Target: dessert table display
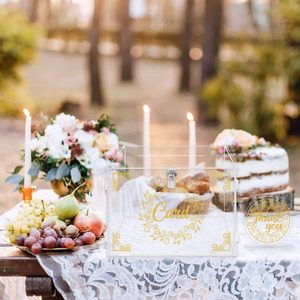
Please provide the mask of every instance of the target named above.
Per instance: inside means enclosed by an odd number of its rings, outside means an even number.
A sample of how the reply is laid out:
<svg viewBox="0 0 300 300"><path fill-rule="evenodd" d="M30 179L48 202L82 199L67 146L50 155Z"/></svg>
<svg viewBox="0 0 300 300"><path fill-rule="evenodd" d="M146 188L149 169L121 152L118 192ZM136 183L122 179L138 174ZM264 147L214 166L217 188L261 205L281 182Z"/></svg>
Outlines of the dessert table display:
<svg viewBox="0 0 300 300"><path fill-rule="evenodd" d="M33 141L30 132L31 118L28 111L24 110L26 117L24 163L24 177L19 174L22 168L18 165L6 182L16 184L22 192L23 201L0 217L0 227L1 251L8 243L33 256L0 256L0 275L22 275L27 277L26 288L29 295L42 295L44 299L170 299L300 299L300 215L294 209L294 190L289 185L288 155L284 149L244 131L231 129L222 131L211 146L197 146L195 122L191 113L187 114L189 125L189 147L150 146L150 108L144 105L144 143L143 147L119 141L114 128L108 117L102 116L98 121L81 121L70 115L61 114L35 128ZM51 184L53 190L35 190L31 185L31 180L38 176ZM7 278L0 279L4 284L5 296L13 292Z"/></svg>
<svg viewBox="0 0 300 300"><path fill-rule="evenodd" d="M106 252L107 246L104 241L89 247L84 247L73 253L44 253L36 257L46 273L52 278L56 288L65 299L153 299L154 297L164 299L298 299L300 295L300 254L299 250L300 236L300 215L295 213L292 217L293 226L289 235L281 246L265 245L259 248L252 240L245 229L243 213L238 213L239 242L236 257L137 257L107 257ZM15 208L0 217L1 226L16 213ZM49 197L51 191L41 190L37 193L38 197L44 195Z"/></svg>

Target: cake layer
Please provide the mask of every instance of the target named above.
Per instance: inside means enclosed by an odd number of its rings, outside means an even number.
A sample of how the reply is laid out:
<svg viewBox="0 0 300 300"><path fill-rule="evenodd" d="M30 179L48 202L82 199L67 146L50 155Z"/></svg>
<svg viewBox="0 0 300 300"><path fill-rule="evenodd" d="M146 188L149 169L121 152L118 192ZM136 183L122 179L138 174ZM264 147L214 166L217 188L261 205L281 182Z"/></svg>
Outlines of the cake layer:
<svg viewBox="0 0 300 300"><path fill-rule="evenodd" d="M249 151L246 156L243 157L242 161L238 161L233 163L227 158L224 159L223 157L217 158L215 163L217 169L221 170L225 170L232 169L233 165L237 168L237 177L240 178L252 176L252 174L262 174L274 172L283 172L288 171L289 167L289 163L288 156L286 152L283 148L275 147L260 147Z"/></svg>
<svg viewBox="0 0 300 300"><path fill-rule="evenodd" d="M286 188L289 182L289 172L287 171L285 172L274 173L255 175L250 176L252 177L238 179L237 193L239 197L245 197L257 194L268 192L279 191ZM217 183L215 192L221 193L225 191L229 193L228 186L224 189L224 185L226 182L219 180ZM233 191L233 186L231 186L231 191Z"/></svg>
<svg viewBox="0 0 300 300"><path fill-rule="evenodd" d="M289 174L290 173L287 172L283 173L273 173L269 175L263 175L251 176L251 178L247 179L239 179L238 182L238 195L241 197L255 194L256 193L263 193L267 192L278 191L284 189L288 186L289 182Z"/></svg>

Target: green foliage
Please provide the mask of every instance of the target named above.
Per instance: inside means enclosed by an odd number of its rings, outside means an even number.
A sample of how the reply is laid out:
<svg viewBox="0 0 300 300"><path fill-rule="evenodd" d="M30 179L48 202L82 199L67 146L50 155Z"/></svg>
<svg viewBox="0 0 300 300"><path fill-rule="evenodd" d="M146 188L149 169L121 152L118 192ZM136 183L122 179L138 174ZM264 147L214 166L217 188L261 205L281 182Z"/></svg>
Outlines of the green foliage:
<svg viewBox="0 0 300 300"><path fill-rule="evenodd" d="M209 81L206 86L203 92L202 97L206 100L209 105L209 112L210 116L222 118L224 122L229 125L233 122L242 126L243 119L240 120L241 113L245 105L244 93L240 86L239 86L232 81L225 77L219 77L214 80Z"/></svg>
<svg viewBox="0 0 300 300"><path fill-rule="evenodd" d="M269 87L271 80L280 77L282 66L282 49L268 46L258 46L250 48L246 47L239 50L239 55L228 61L222 63L218 77L213 79L207 83L202 92L202 99L208 103L210 114L220 120L223 126L240 128L257 134L272 140L283 139L285 132L285 124L282 112L282 103L268 97Z"/></svg>
<svg viewBox="0 0 300 300"><path fill-rule="evenodd" d="M9 80L15 81L20 79L18 68L23 65L29 62L35 55L37 39L36 38L37 32L36 28L29 24L24 17L14 12L9 12L0 10L0 88Z"/></svg>
<svg viewBox="0 0 300 300"><path fill-rule="evenodd" d="M37 46L37 38L39 34L39 30L28 22L23 16L15 12L0 9L0 114L4 114L15 115L17 109L20 110L20 100L14 100L19 98L18 89L16 94L15 91L15 85L21 81L20 68L32 60L36 54Z"/></svg>
<svg viewBox="0 0 300 300"><path fill-rule="evenodd" d="M280 19L283 24L282 28L283 37L285 41L300 41L300 1L298 0L282 0L281 2L280 0L277 10L277 17L280 18Z"/></svg>
<svg viewBox="0 0 300 300"><path fill-rule="evenodd" d="M28 95L21 89L23 88L12 83L7 83L7 85L3 86L0 90L0 115L7 116L16 116L23 115L22 109L20 109L24 107L28 108L31 113L34 113L35 109L33 102L29 100Z"/></svg>
<svg viewBox="0 0 300 300"><path fill-rule="evenodd" d="M115 124L112 123L110 117L105 114L101 114L101 115L97 121L96 126L95 124L95 129L99 132L101 132L103 128L108 128L112 133L116 133L116 131Z"/></svg>
<svg viewBox="0 0 300 300"><path fill-rule="evenodd" d="M210 110L222 123L228 126L239 127L269 138L279 140L284 138L289 127L288 118L299 118L300 106L300 0L282 0L273 2L274 7L272 13L273 17L272 38L265 40L263 36L260 36L260 43L251 45L235 46L234 52L234 57L229 61L221 63L220 72L217 78L208 83L202 92L203 99L209 104ZM270 83L275 80L286 82L286 86L285 95L281 95L281 99L273 99L270 95ZM240 97L235 98L226 89L232 89L236 90L241 89ZM236 107L232 107L232 101L237 101L238 115ZM294 107L293 112L287 112L286 107ZM224 114L220 113L225 110L230 117L224 118ZM222 97L222 101L218 98Z"/></svg>
<svg viewBox="0 0 300 300"><path fill-rule="evenodd" d="M282 41L284 45L285 63L285 70L287 78L291 87L296 87L296 85L299 90L300 74L300 0L284 0L279 4L278 9L278 15L283 25L281 29L282 29ZM300 96L299 94L296 98L297 98L299 103ZM290 99L292 101L296 99Z"/></svg>

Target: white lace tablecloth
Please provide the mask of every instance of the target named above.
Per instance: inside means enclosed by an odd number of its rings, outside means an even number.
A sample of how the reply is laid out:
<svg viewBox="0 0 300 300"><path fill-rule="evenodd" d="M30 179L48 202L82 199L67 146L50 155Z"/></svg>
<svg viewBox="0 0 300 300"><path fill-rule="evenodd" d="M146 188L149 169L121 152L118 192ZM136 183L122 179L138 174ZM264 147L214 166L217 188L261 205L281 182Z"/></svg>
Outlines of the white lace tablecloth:
<svg viewBox="0 0 300 300"><path fill-rule="evenodd" d="M241 299L250 300L283 299L300 299L300 215L293 215L292 220L292 231L287 239L277 247L258 246L255 242L251 241L244 228L242 215L239 215L239 240L237 257L212 257L175 258L107 258L104 241L89 247L84 247L77 252L60 254L45 254L38 257L40 263L48 275L52 277L55 285L65 299L83 300L90 299L124 299L128 300L139 299L186 299L231 300ZM11 210L0 218L0 228L13 215L15 210Z"/></svg>

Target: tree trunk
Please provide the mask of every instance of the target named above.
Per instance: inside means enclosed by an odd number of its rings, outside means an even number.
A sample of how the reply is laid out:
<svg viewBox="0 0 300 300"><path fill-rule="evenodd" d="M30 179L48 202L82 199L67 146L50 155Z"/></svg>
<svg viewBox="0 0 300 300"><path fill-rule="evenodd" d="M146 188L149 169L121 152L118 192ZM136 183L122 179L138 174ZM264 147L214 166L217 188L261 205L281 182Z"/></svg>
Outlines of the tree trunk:
<svg viewBox="0 0 300 300"><path fill-rule="evenodd" d="M132 57L130 51L131 51L132 41L131 19L129 13L129 4L130 0L119 0L119 16L121 25L120 30L120 45L121 67L121 72L120 76L122 81L128 81L132 80L133 76L132 71Z"/></svg>
<svg viewBox="0 0 300 300"><path fill-rule="evenodd" d="M251 23L252 26L255 31L258 31L259 29L259 25L256 20L255 15L254 9L253 8L253 4L254 6L253 0L247 0L247 8L249 15Z"/></svg>
<svg viewBox="0 0 300 300"><path fill-rule="evenodd" d="M102 9L102 0L94 0L94 10L90 30L89 36L90 48L88 56L89 69L90 81L90 103L96 105L104 105L104 97L102 87L101 74L99 66L100 62L98 51L98 44L100 36L100 17Z"/></svg>
<svg viewBox="0 0 300 300"><path fill-rule="evenodd" d="M38 12L39 4L39 0L31 0L30 3L30 4L29 21L32 22L36 22L38 19Z"/></svg>
<svg viewBox="0 0 300 300"><path fill-rule="evenodd" d="M183 91L188 91L190 88L190 72L191 67L190 52L192 41L193 14L194 0L186 0L185 16L184 18L182 34L181 57L181 69L180 90Z"/></svg>
<svg viewBox="0 0 300 300"><path fill-rule="evenodd" d="M201 71L200 94L206 82L217 74L219 50L220 48L222 34L223 16L223 0L205 0L205 5L203 34L203 38L202 45L203 55L201 65ZM207 106L200 97L199 108L199 115L202 120L207 122L211 121L215 123L216 120L211 120L207 115Z"/></svg>
<svg viewBox="0 0 300 300"><path fill-rule="evenodd" d="M52 15L52 11L51 0L46 0L46 6L45 4L46 8L45 7L46 11L46 22L47 26L50 26L51 19Z"/></svg>

